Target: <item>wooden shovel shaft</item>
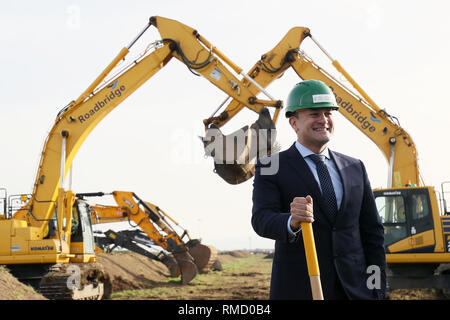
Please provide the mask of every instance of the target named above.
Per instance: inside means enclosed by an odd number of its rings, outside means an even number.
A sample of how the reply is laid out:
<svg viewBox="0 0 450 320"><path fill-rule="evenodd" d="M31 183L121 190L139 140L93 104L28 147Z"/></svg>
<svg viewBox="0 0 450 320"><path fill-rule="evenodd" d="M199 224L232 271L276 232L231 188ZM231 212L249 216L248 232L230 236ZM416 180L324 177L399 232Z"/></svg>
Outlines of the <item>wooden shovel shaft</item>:
<svg viewBox="0 0 450 320"><path fill-rule="evenodd" d="M308 271L309 276L311 285L313 300L323 300L323 296L320 278L320 273L317 256L312 226L311 223L303 222L301 224L304 245L305 249Z"/></svg>

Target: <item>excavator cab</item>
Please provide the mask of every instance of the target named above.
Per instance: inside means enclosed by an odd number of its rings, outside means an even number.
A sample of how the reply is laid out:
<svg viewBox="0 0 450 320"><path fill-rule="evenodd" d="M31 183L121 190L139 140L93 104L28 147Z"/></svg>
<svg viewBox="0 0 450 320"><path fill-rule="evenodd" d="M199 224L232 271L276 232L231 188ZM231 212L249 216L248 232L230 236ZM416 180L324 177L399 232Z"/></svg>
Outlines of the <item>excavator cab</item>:
<svg viewBox="0 0 450 320"><path fill-rule="evenodd" d="M439 249L437 245L440 239L436 238L435 231L436 225L439 227L441 223L439 216L435 217L433 216L431 196L429 188L423 187L404 187L406 188L375 190L374 192L376 204L385 229L385 247L387 253L432 253Z"/></svg>

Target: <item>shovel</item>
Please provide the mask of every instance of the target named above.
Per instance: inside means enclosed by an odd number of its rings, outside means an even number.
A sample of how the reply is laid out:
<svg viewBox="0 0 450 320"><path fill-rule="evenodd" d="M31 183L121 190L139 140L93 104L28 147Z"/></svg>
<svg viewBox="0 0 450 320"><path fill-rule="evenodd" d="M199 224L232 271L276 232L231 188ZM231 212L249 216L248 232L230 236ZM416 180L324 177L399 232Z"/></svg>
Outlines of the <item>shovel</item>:
<svg viewBox="0 0 450 320"><path fill-rule="evenodd" d="M320 277L320 273L317 256L312 226L310 222L302 222L301 225L304 245L305 249L308 271L312 292L313 300L324 300L322 290Z"/></svg>

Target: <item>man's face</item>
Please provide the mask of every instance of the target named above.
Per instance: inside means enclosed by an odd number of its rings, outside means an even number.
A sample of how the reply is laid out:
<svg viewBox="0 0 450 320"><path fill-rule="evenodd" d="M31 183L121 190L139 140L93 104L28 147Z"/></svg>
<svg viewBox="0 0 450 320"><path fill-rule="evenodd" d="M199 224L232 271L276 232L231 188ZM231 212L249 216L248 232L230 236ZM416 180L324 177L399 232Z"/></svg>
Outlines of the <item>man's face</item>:
<svg viewBox="0 0 450 320"><path fill-rule="evenodd" d="M291 117L289 121L292 127L296 132L299 142L310 149L315 152L318 150L321 152L329 141L334 132L334 128L331 108L313 108L311 109L304 109L297 111L297 117Z"/></svg>

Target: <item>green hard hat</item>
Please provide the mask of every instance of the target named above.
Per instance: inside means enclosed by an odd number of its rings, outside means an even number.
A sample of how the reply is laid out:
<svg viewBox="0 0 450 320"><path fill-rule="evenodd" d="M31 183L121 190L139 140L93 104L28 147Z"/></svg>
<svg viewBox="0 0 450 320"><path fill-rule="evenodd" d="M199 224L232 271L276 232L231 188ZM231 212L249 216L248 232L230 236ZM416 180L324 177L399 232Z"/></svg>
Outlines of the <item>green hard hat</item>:
<svg viewBox="0 0 450 320"><path fill-rule="evenodd" d="M291 91L288 96L287 100L286 117L288 118L294 115L297 110L313 108L331 108L338 111L339 107L332 91L324 82L317 80L307 80L297 84Z"/></svg>

